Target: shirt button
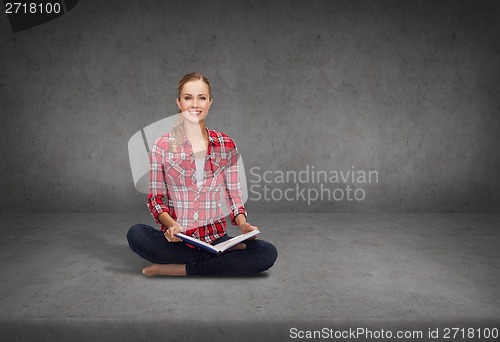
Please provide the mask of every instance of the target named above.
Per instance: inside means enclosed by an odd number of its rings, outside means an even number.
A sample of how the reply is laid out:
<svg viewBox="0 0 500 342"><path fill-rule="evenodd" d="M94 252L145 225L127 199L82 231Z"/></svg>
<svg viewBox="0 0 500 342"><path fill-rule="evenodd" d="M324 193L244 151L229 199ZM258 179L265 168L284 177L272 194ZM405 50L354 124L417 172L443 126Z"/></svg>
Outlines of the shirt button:
<svg viewBox="0 0 500 342"><path fill-rule="evenodd" d="M199 211L196 211L193 216L195 220L197 220L199 215L198 212Z"/></svg>

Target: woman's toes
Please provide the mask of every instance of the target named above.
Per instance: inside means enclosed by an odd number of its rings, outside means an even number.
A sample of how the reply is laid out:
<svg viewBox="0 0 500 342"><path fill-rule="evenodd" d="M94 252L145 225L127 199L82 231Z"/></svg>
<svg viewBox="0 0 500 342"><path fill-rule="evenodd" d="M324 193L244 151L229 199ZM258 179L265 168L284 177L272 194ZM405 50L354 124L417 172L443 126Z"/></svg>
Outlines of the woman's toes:
<svg viewBox="0 0 500 342"><path fill-rule="evenodd" d="M155 275L156 265L150 265L150 266L143 268L142 273L147 276L151 276Z"/></svg>

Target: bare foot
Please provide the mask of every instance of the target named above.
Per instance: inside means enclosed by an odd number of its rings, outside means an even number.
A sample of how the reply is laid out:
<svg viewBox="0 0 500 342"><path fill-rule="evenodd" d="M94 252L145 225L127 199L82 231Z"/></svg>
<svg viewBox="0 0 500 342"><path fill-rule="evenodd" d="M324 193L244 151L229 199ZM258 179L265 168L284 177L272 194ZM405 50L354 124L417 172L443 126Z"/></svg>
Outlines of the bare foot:
<svg viewBox="0 0 500 342"><path fill-rule="evenodd" d="M142 270L142 273L147 276L165 275L172 276L187 276L186 272L185 265L177 264L151 264L150 266L146 267Z"/></svg>

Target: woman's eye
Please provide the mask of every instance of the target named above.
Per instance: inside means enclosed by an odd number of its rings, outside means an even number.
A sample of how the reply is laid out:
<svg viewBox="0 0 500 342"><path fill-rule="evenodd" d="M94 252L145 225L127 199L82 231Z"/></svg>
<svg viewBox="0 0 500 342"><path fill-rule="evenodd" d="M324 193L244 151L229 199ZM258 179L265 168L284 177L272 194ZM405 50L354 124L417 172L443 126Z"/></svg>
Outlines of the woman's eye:
<svg viewBox="0 0 500 342"><path fill-rule="evenodd" d="M206 98L204 97L199 98L202 100L206 100Z"/></svg>
<svg viewBox="0 0 500 342"><path fill-rule="evenodd" d="M187 96L183 98L186 100L190 100L192 98L188 96Z"/></svg>

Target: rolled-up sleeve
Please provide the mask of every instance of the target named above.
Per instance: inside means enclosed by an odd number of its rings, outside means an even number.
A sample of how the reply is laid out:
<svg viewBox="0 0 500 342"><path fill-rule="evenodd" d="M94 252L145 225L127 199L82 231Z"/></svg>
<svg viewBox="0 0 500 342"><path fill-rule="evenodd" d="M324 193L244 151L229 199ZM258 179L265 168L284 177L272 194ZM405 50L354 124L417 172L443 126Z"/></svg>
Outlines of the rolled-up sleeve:
<svg viewBox="0 0 500 342"><path fill-rule="evenodd" d="M224 173L224 178L226 194L226 198L230 212L230 217L232 225L236 225L235 218L238 214L243 214L247 217L247 212L244 206L242 198L243 197L240 180L238 163L239 157L238 149L231 139L232 144L227 147L229 147L227 153L228 159L227 168Z"/></svg>
<svg viewBox="0 0 500 342"><path fill-rule="evenodd" d="M164 203L164 197L168 198L168 192L165 183L164 164L165 166L165 154L163 149L158 144L156 140L152 147L149 155L150 159L149 186L147 205L152 215L157 223L161 224L158 217L161 213L166 212L170 214L168 207Z"/></svg>

